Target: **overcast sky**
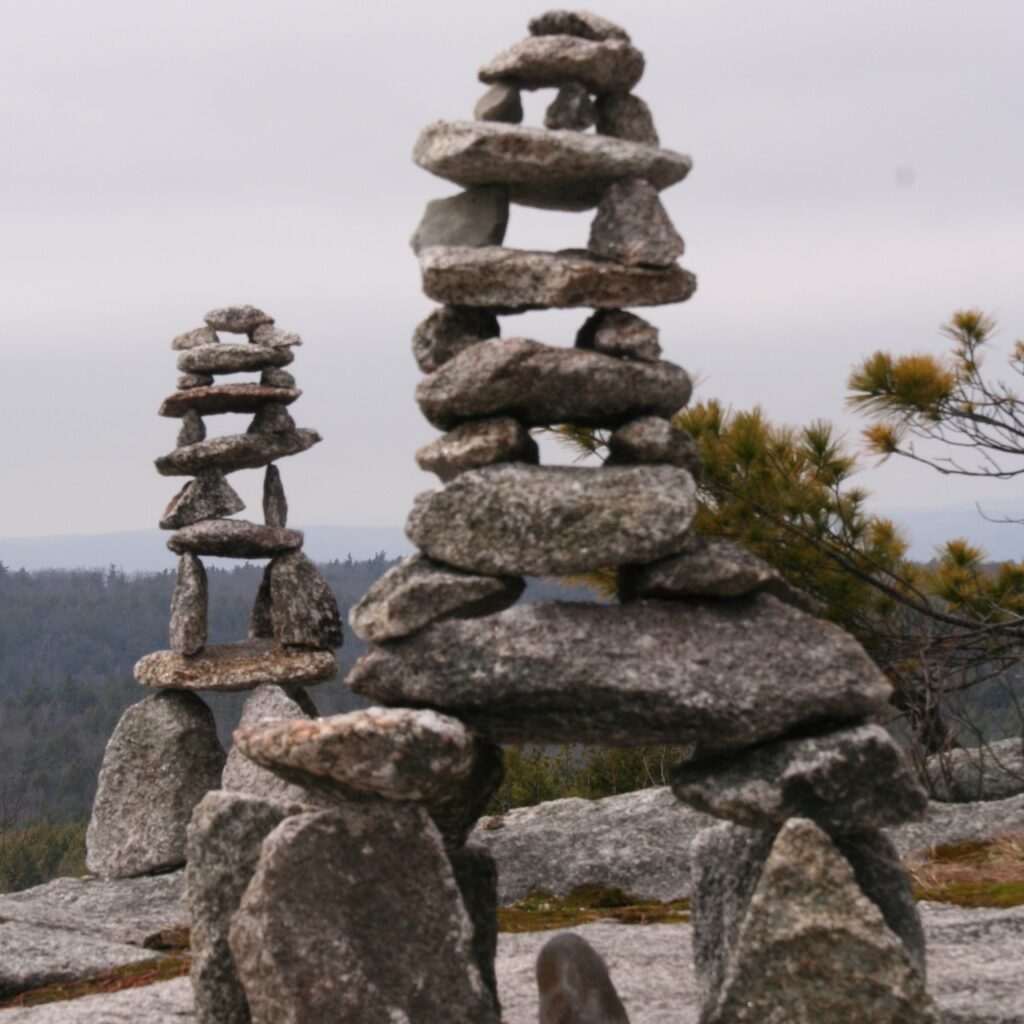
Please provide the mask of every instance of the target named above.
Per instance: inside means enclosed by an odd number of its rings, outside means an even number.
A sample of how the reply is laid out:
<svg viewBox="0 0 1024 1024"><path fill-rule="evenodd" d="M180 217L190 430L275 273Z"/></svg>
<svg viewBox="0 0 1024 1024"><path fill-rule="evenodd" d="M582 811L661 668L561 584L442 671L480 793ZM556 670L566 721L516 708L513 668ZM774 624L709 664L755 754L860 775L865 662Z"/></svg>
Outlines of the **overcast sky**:
<svg viewBox="0 0 1024 1024"><path fill-rule="evenodd" d="M471 117L479 65L522 36L539 3L452 0L357 4L315 0L178 3L42 0L7 6L0 44L0 333L4 401L0 405L0 536L100 532L152 526L180 482L157 477L151 461L173 447L177 423L155 415L177 377L169 341L214 306L251 301L306 339L292 368L305 395L293 409L299 423L322 431L323 444L281 464L296 523L400 525L416 492L434 484L413 464L413 451L434 435L411 400L417 376L408 337L429 309L407 241L427 200L457 190L413 166L409 155L419 129L431 120ZM843 4L809 0L608 0L595 10L625 25L648 60L638 92L651 104L664 145L693 156L693 173L663 198L688 247L682 263L700 279L692 301L651 311L667 354L699 378L698 397L718 397L741 409L758 402L778 421L837 420L855 440L858 423L842 407L850 365L876 348L940 351L937 325L957 307L977 304L1000 315L1003 344L1024 334L1023 4L1018 0L864 0ZM966 497L1020 493L1017 483L962 486L902 464L876 470L868 463L860 481L882 506L942 504ZM585 244L591 215L515 209L505 244L538 249ZM503 332L568 345L585 313L532 314L504 321ZM548 92L529 98L526 121L538 125ZM246 474L243 497L256 499L256 474Z"/></svg>

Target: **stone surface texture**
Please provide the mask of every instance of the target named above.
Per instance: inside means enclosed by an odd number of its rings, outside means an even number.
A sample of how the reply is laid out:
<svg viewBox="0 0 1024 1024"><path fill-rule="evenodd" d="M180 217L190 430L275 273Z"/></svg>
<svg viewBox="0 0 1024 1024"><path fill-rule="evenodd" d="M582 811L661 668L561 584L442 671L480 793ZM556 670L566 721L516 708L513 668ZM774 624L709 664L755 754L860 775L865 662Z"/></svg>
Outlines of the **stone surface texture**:
<svg viewBox="0 0 1024 1024"><path fill-rule="evenodd" d="M561 86L555 98L545 111L544 122L546 128L554 130L565 130L584 131L596 124L596 109L586 88L577 83L571 83Z"/></svg>
<svg viewBox="0 0 1024 1024"><path fill-rule="evenodd" d="M177 653L191 655L200 652L207 641L208 585L206 573L201 560L190 554L183 554L179 560L171 607L169 634L170 647Z"/></svg>
<svg viewBox="0 0 1024 1024"><path fill-rule="evenodd" d="M262 503L265 524L272 527L282 528L287 526L288 505L281 477L280 471L276 465L268 465L265 471Z"/></svg>
<svg viewBox="0 0 1024 1024"><path fill-rule="evenodd" d="M585 322L576 336L575 343L578 348L592 349L605 354L650 362L657 362L662 354L658 329L640 317L622 310L597 310Z"/></svg>
<svg viewBox="0 0 1024 1024"><path fill-rule="evenodd" d="M614 431L608 439L609 456L604 465L659 464L673 465L686 469L694 476L698 476L703 466L699 446L689 434L676 428L665 417L645 416L625 424Z"/></svg>
<svg viewBox="0 0 1024 1024"><path fill-rule="evenodd" d="M416 328L413 338L413 354L420 369L425 373L431 373L469 347L481 341L500 337L500 328L497 317L491 311L447 306L435 310Z"/></svg>
<svg viewBox="0 0 1024 1024"><path fill-rule="evenodd" d="M434 247L419 254L424 292L432 299L446 304L512 310L585 307L606 308L658 305L686 301L696 289L696 277L676 265L668 267L629 266L593 258L584 252L570 251L551 253L488 247Z"/></svg>
<svg viewBox="0 0 1024 1024"><path fill-rule="evenodd" d="M353 633L369 643L379 643L414 633L432 622L449 617L470 618L489 614L513 606L522 594L525 584L521 577L485 576L463 572L416 554L390 570L373 585L348 614Z"/></svg>
<svg viewBox="0 0 1024 1024"><path fill-rule="evenodd" d="M837 627L812 618L764 594L743 603L642 601L628 606L545 603L518 607L481 619L444 621L364 655L348 676L352 691L390 705L430 706L456 716L495 742L638 744L700 742L706 752L735 750L782 736L797 728L864 718L888 698L890 686L856 641Z"/></svg>
<svg viewBox="0 0 1024 1024"><path fill-rule="evenodd" d="M660 190L681 181L691 169L690 158L672 151L604 135L562 132L491 121L439 121L424 127L414 149L414 161L427 171L465 187L492 184L506 185L513 202L553 209L582 210L596 206L609 184L628 177L642 177Z"/></svg>
<svg viewBox="0 0 1024 1024"><path fill-rule="evenodd" d="M343 638L341 618L336 599L314 563L303 552L297 551L274 559L268 568L272 624L275 639L282 645L334 650L342 645Z"/></svg>
<svg viewBox="0 0 1024 1024"><path fill-rule="evenodd" d="M301 391L295 388L270 387L260 384L228 384L194 388L168 396L160 406L159 415L167 417L180 417L191 411L201 414L240 413L254 412L267 403L290 404L301 396Z"/></svg>
<svg viewBox="0 0 1024 1024"><path fill-rule="evenodd" d="M239 334L250 333L262 325L274 323L274 319L262 311L251 305L236 305L212 310L205 315L204 319L207 325L216 330Z"/></svg>
<svg viewBox="0 0 1024 1024"><path fill-rule="evenodd" d="M276 367L268 367L263 370L260 377L260 384L265 386L272 387L291 388L295 386L296 381L293 375L284 369Z"/></svg>
<svg viewBox="0 0 1024 1024"><path fill-rule="evenodd" d="M537 467L509 464L464 472L442 490L426 492L416 498L405 528L408 536L428 557L470 572L497 575L530 575L545 576L578 573L604 567L658 558L684 547L696 508L694 484L687 471L665 465L600 469L577 467Z"/></svg>
<svg viewBox="0 0 1024 1024"><path fill-rule="evenodd" d="M248 344L220 343L186 350L177 358L177 367L183 373L206 374L225 374L257 371L269 366L282 366L291 363L294 357L288 349Z"/></svg>
<svg viewBox="0 0 1024 1024"><path fill-rule="evenodd" d="M610 93L598 97L596 102L597 122L597 131L602 134L635 142L657 147L660 143L650 108L640 97L629 93Z"/></svg>
<svg viewBox="0 0 1024 1024"><path fill-rule="evenodd" d="M290 433L229 435L213 438L177 450L154 461L160 475L194 475L205 469L219 469L229 471L262 467L280 458L304 451L320 441L321 437L316 431L303 428Z"/></svg>
<svg viewBox="0 0 1024 1024"><path fill-rule="evenodd" d="M444 1020L453 1024L498 1024L492 995L481 978L472 953L473 932L439 835L424 811L411 806L376 802L346 805L342 810L299 815L286 819L265 839L259 865L232 923L229 942L256 1024L316 1024L328 1020L358 1020L367 1024Z"/></svg>
<svg viewBox="0 0 1024 1024"><path fill-rule="evenodd" d="M160 520L160 529L179 529L207 519L226 517L243 510L246 506L219 469L200 470L195 479L189 482L169 503Z"/></svg>
<svg viewBox="0 0 1024 1024"><path fill-rule="evenodd" d="M88 871L106 878L113 878L149 874L180 866L185 859L185 828L193 809L207 791L218 785L226 756L217 738L213 716L209 708L194 694L169 692L150 696L128 709L121 718L105 750L86 838Z"/></svg>
<svg viewBox="0 0 1024 1024"><path fill-rule="evenodd" d="M751 827L770 829L780 827L790 817L811 819L831 834L875 829L925 817L928 799L892 737L879 725L870 724L850 729L794 739L784 739L745 751L722 761L681 763L672 770L672 787L677 797L701 811Z"/></svg>
<svg viewBox="0 0 1024 1024"><path fill-rule="evenodd" d="M338 674L338 664L332 652L300 648L282 648L267 640L256 639L226 644L207 645L200 654L190 657L183 656L173 651L159 651L146 655L135 664L134 677L142 685L164 689L226 691L251 689L267 682L287 686L299 686L328 680Z"/></svg>
<svg viewBox="0 0 1024 1024"><path fill-rule="evenodd" d="M520 462L536 465L539 461L539 450L536 443L521 423L511 417L503 416L468 422L460 425L421 448L416 454L416 462L423 471L433 472L444 482L448 482L466 470L504 462Z"/></svg>
<svg viewBox="0 0 1024 1024"><path fill-rule="evenodd" d="M643 415L671 416L685 406L691 394L692 382L684 370L669 362L624 361L608 355L579 348L560 348L521 338L496 339L471 346L432 374L421 379L415 394L423 414L434 425L445 430L465 421L507 415L526 426L547 426L563 423L591 426L613 426Z"/></svg>
<svg viewBox="0 0 1024 1024"><path fill-rule="evenodd" d="M531 18L529 22L529 30L532 35L568 35L598 41L613 39L630 42L630 37L624 29L612 22L588 11L553 10Z"/></svg>
<svg viewBox="0 0 1024 1024"><path fill-rule="evenodd" d="M591 226L588 250L596 256L626 264L668 267L683 254L684 244L668 216L653 185L639 177L613 183L603 195Z"/></svg>
<svg viewBox="0 0 1024 1024"><path fill-rule="evenodd" d="M480 69L479 78L485 83L503 82L527 89L562 85L567 82L578 82L590 92L603 93L630 90L641 78L644 68L644 56L629 43L621 39L595 40L566 35L546 35L529 37L503 51Z"/></svg>
<svg viewBox="0 0 1024 1024"><path fill-rule="evenodd" d="M187 553L242 558L265 558L296 550L303 544L303 532L238 520L226 519L211 519L192 524L177 531L167 541L167 547L179 554Z"/></svg>
<svg viewBox="0 0 1024 1024"><path fill-rule="evenodd" d="M422 219L411 239L411 247L416 254L432 246L500 246L504 238L508 220L509 204L506 190L499 185L474 187L455 196L429 201Z"/></svg>
<svg viewBox="0 0 1024 1024"><path fill-rule="evenodd" d="M498 83L491 86L480 98L474 107L474 116L475 120L519 124L523 118L523 110L520 91L512 86Z"/></svg>
<svg viewBox="0 0 1024 1024"><path fill-rule="evenodd" d="M271 324L263 324L253 329L250 333L250 340L257 345L264 345L272 347L295 347L303 344L300 336L296 333L283 330Z"/></svg>
<svg viewBox="0 0 1024 1024"><path fill-rule="evenodd" d="M181 425L175 443L180 447L200 442L206 438L206 430L205 425L200 414L193 409L189 409L184 412Z"/></svg>
<svg viewBox="0 0 1024 1024"><path fill-rule="evenodd" d="M1024 741L1019 738L1009 738L978 747L956 749L929 757L926 768L934 798L946 802L964 803L987 800L1001 800L1024 792Z"/></svg>
<svg viewBox="0 0 1024 1024"><path fill-rule="evenodd" d="M296 430L296 424L285 406L274 403L269 403L258 408L247 430L247 434L289 434Z"/></svg>
<svg viewBox="0 0 1024 1024"><path fill-rule="evenodd" d="M215 330L207 326L203 327L194 329L177 336L171 341L171 349L176 350L184 350L220 342Z"/></svg>
<svg viewBox="0 0 1024 1024"><path fill-rule="evenodd" d="M209 374L180 374L176 381L176 388L183 390L198 387L205 387L214 384L214 377Z"/></svg>
<svg viewBox="0 0 1024 1024"><path fill-rule="evenodd" d="M448 858L465 908L473 929L471 948L483 982L494 997L494 1009L500 1012L495 967L498 938L497 905L497 872L494 860L487 848L475 845L464 845L448 851Z"/></svg>
<svg viewBox="0 0 1024 1024"><path fill-rule="evenodd" d="M538 954L536 968L539 999L539 1024L561 1024L567 1020L584 1024L629 1024L629 1019L602 958L588 942L578 935L565 932L548 940Z"/></svg>

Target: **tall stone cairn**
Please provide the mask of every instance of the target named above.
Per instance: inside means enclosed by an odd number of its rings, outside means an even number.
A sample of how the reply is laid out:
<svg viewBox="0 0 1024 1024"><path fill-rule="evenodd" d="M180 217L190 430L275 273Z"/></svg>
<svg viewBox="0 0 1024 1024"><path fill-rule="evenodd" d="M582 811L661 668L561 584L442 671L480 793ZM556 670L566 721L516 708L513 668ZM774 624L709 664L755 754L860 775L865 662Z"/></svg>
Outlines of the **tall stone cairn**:
<svg viewBox="0 0 1024 1024"><path fill-rule="evenodd" d="M879 828L922 814L926 800L889 735L871 721L892 689L852 636L814 616L811 601L742 547L694 536L696 445L670 419L690 399L690 377L661 356L657 327L627 309L685 301L695 290L695 277L676 263L684 247L659 198L691 168L689 158L660 147L650 110L633 92L645 62L623 29L586 12L552 11L530 21L530 35L480 69L487 90L470 121L436 122L423 130L413 152L419 166L464 188L459 194L431 202L413 238L426 294L440 304L413 334L420 409L442 434L416 456L445 486L417 496L405 530L420 552L384 576L350 612L350 626L373 647L349 674L350 688L384 706L335 718L245 726L235 742L252 761L336 803L336 809L290 819L265 841L259 865L232 926L231 945L255 1020L358 1020L498 1021L497 1002L479 999L481 979L493 995L494 869L485 852L465 845L466 835L501 780L500 743L679 744L693 749L672 780L678 797L726 820L698 841L694 928L703 1022L773 1021L934 1022L924 983L923 943L908 881ZM503 248L510 203L562 210L595 210L586 249L551 253ZM516 605L527 575L559 576L612 568L618 573L620 602ZM609 457L601 468L542 466L531 428L585 426L607 431ZM499 317L551 307L587 309L572 347L500 334ZM359 833L376 854L367 861L351 853L347 874L324 895L294 869ZM295 920L316 919L319 943L327 900L335 907L326 955L348 973L325 995L314 962L287 951L303 944ZM522 127L521 90L556 89L541 127ZM417 871L423 897L406 903L402 930L389 917L394 884ZM381 989L370 965L374 948L391 956L391 983ZM418 993L399 966L421 955ZM303 1015L300 993L316 989L319 1004ZM429 950L409 936L430 925ZM371 892L374 912L358 911Z"/></svg>
<svg viewBox="0 0 1024 1024"><path fill-rule="evenodd" d="M287 408L302 394L286 369L301 338L275 327L273 318L251 306L234 306L209 312L203 326L174 338L170 346L178 352L178 389L161 404L159 414L181 421L175 450L155 461L161 475L192 477L166 507L159 526L173 531L167 546L180 556L170 613L169 649L144 656L134 667L136 681L158 692L126 711L106 748L87 838L87 864L91 872L107 877L133 876L180 866L186 861L186 828L194 809L207 792L220 786L226 757L217 739L211 710L197 693L271 688L308 702L302 687L334 678L339 671L334 651L343 641L339 611L330 590L311 561L302 553L303 533L287 527L287 504L276 460L306 450L321 439L315 431L297 428ZM269 560L253 613L248 639L226 644L207 644L207 577L201 556ZM235 470L264 468L263 524L230 517L245 507L226 477ZM207 438L205 416L226 413L253 414L246 433ZM258 383L217 383L217 375L260 373ZM222 341L218 332L239 337Z"/></svg>

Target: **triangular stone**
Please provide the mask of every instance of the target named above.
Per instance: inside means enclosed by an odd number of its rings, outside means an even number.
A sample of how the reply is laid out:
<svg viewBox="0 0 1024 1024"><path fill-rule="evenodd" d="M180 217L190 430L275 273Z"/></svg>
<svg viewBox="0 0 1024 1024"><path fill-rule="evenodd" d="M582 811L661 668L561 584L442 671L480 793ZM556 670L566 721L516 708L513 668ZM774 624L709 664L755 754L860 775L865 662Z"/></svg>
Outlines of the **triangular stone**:
<svg viewBox="0 0 1024 1024"><path fill-rule="evenodd" d="M211 469L199 472L170 502L164 512L159 524L162 529L178 529L211 518L219 518L235 514L245 508L245 504L228 482L221 470Z"/></svg>

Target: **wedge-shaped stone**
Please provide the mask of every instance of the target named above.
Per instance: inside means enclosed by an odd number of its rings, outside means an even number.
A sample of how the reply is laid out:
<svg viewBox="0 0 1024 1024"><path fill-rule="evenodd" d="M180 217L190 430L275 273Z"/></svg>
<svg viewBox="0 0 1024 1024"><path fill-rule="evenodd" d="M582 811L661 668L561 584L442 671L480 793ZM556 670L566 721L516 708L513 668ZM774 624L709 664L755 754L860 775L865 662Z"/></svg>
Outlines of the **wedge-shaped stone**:
<svg viewBox="0 0 1024 1024"><path fill-rule="evenodd" d="M550 104L545 112L544 121L545 127L554 130L565 130L584 131L596 123L596 110L587 90L576 82L560 87L554 101Z"/></svg>
<svg viewBox="0 0 1024 1024"><path fill-rule="evenodd" d="M209 386L214 383L214 379L212 375L206 374L184 374L177 377L176 385L178 389L185 390L192 388Z"/></svg>
<svg viewBox="0 0 1024 1024"><path fill-rule="evenodd" d="M284 528L287 524L288 504L279 469L276 465L269 465L265 470L262 501L265 525Z"/></svg>
<svg viewBox="0 0 1024 1024"><path fill-rule="evenodd" d="M205 425L199 413L192 408L183 412L182 421L176 441L178 448L203 441L206 437L206 430Z"/></svg>
<svg viewBox="0 0 1024 1024"><path fill-rule="evenodd" d="M491 86L477 102L474 108L474 116L475 120L519 124L523 118L523 110L520 91L516 88L498 83Z"/></svg>
<svg viewBox="0 0 1024 1024"><path fill-rule="evenodd" d="M588 318L578 332L575 341L576 347L595 350L610 355L652 362L660 359L662 350L659 341L659 330L650 323L635 315L621 310L599 310Z"/></svg>
<svg viewBox="0 0 1024 1024"><path fill-rule="evenodd" d="M615 430L608 439L609 456L605 465L668 464L683 467L696 476L702 470L702 461L699 446L689 434L674 427L669 420L661 417L647 416L629 422Z"/></svg>
<svg viewBox="0 0 1024 1024"><path fill-rule="evenodd" d="M296 424L285 406L277 403L268 403L258 407L247 430L247 434L282 434L291 435L296 429Z"/></svg>
<svg viewBox="0 0 1024 1024"><path fill-rule="evenodd" d="M633 178L613 183L601 199L591 228L588 250L596 256L629 265L670 266L684 253L684 243L672 224L655 188L643 179Z"/></svg>
<svg viewBox="0 0 1024 1024"><path fill-rule="evenodd" d="M685 406L691 395L691 381L686 371L669 362L626 361L586 349L553 347L519 337L482 342L468 348L418 384L415 397L428 421L444 430L465 421L508 415L526 426L548 426L561 423L609 427L646 415L669 417Z"/></svg>
<svg viewBox="0 0 1024 1024"><path fill-rule="evenodd" d="M219 469L227 472L265 466L279 458L305 451L322 439L315 430L302 428L289 433L251 434L221 436L179 449L154 461L157 471L164 476L195 475L206 469Z"/></svg>
<svg viewBox="0 0 1024 1024"><path fill-rule="evenodd" d="M627 92L641 79L645 67L642 53L626 41L619 39L596 40L567 35L530 36L503 51L482 68L479 73L480 81L489 84L500 82L531 90L577 81L592 93Z"/></svg>
<svg viewBox="0 0 1024 1024"><path fill-rule="evenodd" d="M220 343L213 345L196 347L185 351L178 357L177 368L184 373L203 374L219 374L257 371L269 366L278 367L291 363L294 357L288 348L279 348L249 344Z"/></svg>
<svg viewBox="0 0 1024 1024"><path fill-rule="evenodd" d="M159 524L161 529L178 529L204 520L229 516L244 509L245 504L227 481L220 469L206 469L198 471L195 479L187 484L171 501L166 508Z"/></svg>
<svg viewBox="0 0 1024 1024"><path fill-rule="evenodd" d="M184 333L174 338L171 343L171 349L176 350L184 350L206 345L219 343L219 339L216 333L212 328L205 326Z"/></svg>
<svg viewBox="0 0 1024 1024"><path fill-rule="evenodd" d="M300 397L302 392L293 388L275 388L254 384L230 384L191 389L173 394L164 400L159 410L159 416L180 417L193 410L201 414L222 413L247 413L255 411L267 403L290 404Z"/></svg>
<svg viewBox="0 0 1024 1024"><path fill-rule="evenodd" d="M658 146L660 142L649 106L640 97L627 93L613 93L598 97L596 102L597 118L597 131L602 134L653 146Z"/></svg>
<svg viewBox="0 0 1024 1024"><path fill-rule="evenodd" d="M547 941L538 955L536 969L539 998L539 1024L562 1024L567 1021L579 1021L588 1024L629 1024L629 1019L612 981L604 960L586 940L576 934L562 933Z"/></svg>
<svg viewBox="0 0 1024 1024"><path fill-rule="evenodd" d="M431 558L467 571L495 575L564 575L656 558L684 547L696 508L695 487L687 471L663 465L596 469L576 467L538 467L508 464L467 471L442 490L417 495L405 529L412 542Z"/></svg>
<svg viewBox="0 0 1024 1024"><path fill-rule="evenodd" d="M197 695L177 692L153 695L128 709L121 718L104 752L93 809L86 836L86 866L91 873L110 878L150 874L179 866L185 862L185 830L193 809L209 789L217 788L226 757L218 739L212 712Z"/></svg>
<svg viewBox="0 0 1024 1024"><path fill-rule="evenodd" d="M816 736L771 742L720 761L681 763L671 773L674 795L699 810L752 827L776 828L792 817L809 818L831 833L875 829L922 818L927 810L927 795L911 772L898 746L882 726L871 724Z"/></svg>
<svg viewBox="0 0 1024 1024"><path fill-rule="evenodd" d="M239 334L250 333L260 326L274 323L274 318L252 305L235 305L212 310L205 315L204 319L207 325L216 330Z"/></svg>
<svg viewBox="0 0 1024 1024"><path fill-rule="evenodd" d="M230 947L256 1024L321 1024L326 1021L358 1021L364 1024L443 1021L447 1024L498 1024L492 994L481 978L474 956L472 927L438 833L423 810L412 805L376 801L287 818L265 839L259 864L230 927Z"/></svg>
<svg viewBox="0 0 1024 1024"><path fill-rule="evenodd" d="M823 831L806 819L791 819L777 836L737 934L719 989L711 992L700 1019L708 1024L732 1024L742 1022L842 1021L846 1024L937 1024L938 1016L925 988L923 972L918 969L900 938L889 928L878 907L860 890L852 868Z"/></svg>
<svg viewBox="0 0 1024 1024"><path fill-rule="evenodd" d="M171 648L180 654L191 655L198 653L205 645L207 633L208 591L207 575L200 559L190 554L184 554L179 560L171 608L169 639Z"/></svg>
<svg viewBox="0 0 1024 1024"><path fill-rule="evenodd" d="M363 655L347 679L353 691L384 703L437 708L497 742L636 744L699 742L705 751L724 752L750 746L815 723L860 720L886 701L892 688L855 640L843 631L762 595L744 602L642 602L624 607L586 604L522 605L483 619L437 622L419 633Z"/></svg>
<svg viewBox="0 0 1024 1024"><path fill-rule="evenodd" d="M421 469L435 473L443 482L448 482L464 471L502 462L522 462L536 465L539 461L539 450L535 441L518 421L509 417L497 417L464 423L420 449L416 454L416 460Z"/></svg>
<svg viewBox="0 0 1024 1024"><path fill-rule="evenodd" d="M691 158L672 151L605 135L592 135L566 131L553 132L544 129L487 121L440 121L424 127L414 149L414 161L428 171L464 187L493 184L508 186L511 201L544 208L582 210L596 206L609 185L622 178L641 177L660 190L681 181L691 169Z"/></svg>
<svg viewBox="0 0 1024 1024"><path fill-rule="evenodd" d="M157 651L142 657L134 667L135 678L140 684L156 688L204 691L230 691L251 689L265 683L275 683L282 686L298 686L329 680L338 674L338 664L332 652L300 648L281 648L269 640L250 640L229 644L209 645L198 655L187 657L172 651Z"/></svg>
<svg viewBox="0 0 1024 1024"><path fill-rule="evenodd" d="M587 11L573 11L558 9L531 18L529 22L530 35L569 35L598 41L610 39L616 39L629 42L630 38L627 32L615 23Z"/></svg>
<svg viewBox="0 0 1024 1024"><path fill-rule="evenodd" d="M257 327L250 332L250 339L253 344L288 348L303 345L302 339L297 333L286 331L271 324L264 324Z"/></svg>
<svg viewBox="0 0 1024 1024"><path fill-rule="evenodd" d="M550 253L513 250L496 247L435 247L423 251L419 257L424 292L431 298L447 304L512 311L545 308L614 308L665 304L686 301L696 289L696 278L689 272L677 266L662 268L631 266L595 259L580 251Z"/></svg>
<svg viewBox="0 0 1024 1024"><path fill-rule="evenodd" d="M508 224L509 204L506 190L500 186L478 186L454 196L430 201L410 243L415 254L430 246L490 246L501 245Z"/></svg>
<svg viewBox="0 0 1024 1024"><path fill-rule="evenodd" d="M335 597L314 563L302 552L297 551L275 558L268 567L272 625L275 639L281 644L334 650L342 645L343 635L340 613Z"/></svg>
<svg viewBox="0 0 1024 1024"><path fill-rule="evenodd" d="M189 553L200 555L246 558L268 558L301 548L304 534L300 531L231 519L212 519L193 524L177 531L166 541L169 549L179 554Z"/></svg>
<svg viewBox="0 0 1024 1024"><path fill-rule="evenodd" d="M265 386L274 387L291 388L295 386L296 381L293 375L284 369L277 367L268 367L262 371L259 383Z"/></svg>
<svg viewBox="0 0 1024 1024"><path fill-rule="evenodd" d="M448 617L471 618L503 610L514 604L522 594L525 584L521 577L484 576L463 572L416 554L387 572L350 611L349 621L354 633L368 643L379 643L415 632L434 621Z"/></svg>

